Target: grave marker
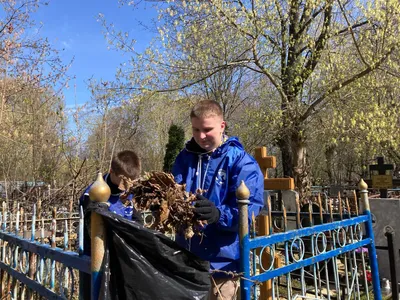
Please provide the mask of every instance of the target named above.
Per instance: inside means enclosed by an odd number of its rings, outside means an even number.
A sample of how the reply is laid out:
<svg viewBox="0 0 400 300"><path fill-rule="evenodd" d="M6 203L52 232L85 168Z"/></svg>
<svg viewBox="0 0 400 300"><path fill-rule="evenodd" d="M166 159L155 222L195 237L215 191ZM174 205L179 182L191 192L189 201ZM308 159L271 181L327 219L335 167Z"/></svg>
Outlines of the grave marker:
<svg viewBox="0 0 400 300"><path fill-rule="evenodd" d="M276 156L268 156L266 147L257 147L255 150L255 158L259 165L262 172L264 176L264 190L294 190L294 178L268 178L268 169L272 168L276 168ZM257 219L258 225L258 236L268 236L272 231L271 221L272 221L268 215L259 215ZM272 281L268 279L264 284L260 286L260 299L271 300L272 298ZM266 266L270 265L272 259L271 254L268 249L266 251L266 255L262 255L262 264ZM278 261L277 256L273 259ZM270 205L268 205L269 209L270 211Z"/></svg>
<svg viewBox="0 0 400 300"><path fill-rule="evenodd" d="M393 164L385 164L384 162L384 158L382 157L377 157L377 164L375 165L370 165L369 168L370 171L378 171L378 175L373 175L371 176L372 182L372 187L380 190L380 198L388 198L387 188L388 189L393 187L392 176L391 174L387 176L386 172L394 169L394 168Z"/></svg>
<svg viewBox="0 0 400 300"><path fill-rule="evenodd" d="M294 190L295 186L294 185L294 178L268 178L268 168L276 168L276 157L272 156L267 156L267 151L266 147L257 147L255 151L255 158L259 165L264 176L264 190Z"/></svg>

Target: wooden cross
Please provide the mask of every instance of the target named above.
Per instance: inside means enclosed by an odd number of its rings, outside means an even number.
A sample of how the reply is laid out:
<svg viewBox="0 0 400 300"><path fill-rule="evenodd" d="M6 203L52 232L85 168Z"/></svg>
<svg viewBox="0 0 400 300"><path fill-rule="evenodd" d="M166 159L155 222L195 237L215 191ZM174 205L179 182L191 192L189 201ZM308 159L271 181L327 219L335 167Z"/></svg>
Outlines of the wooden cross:
<svg viewBox="0 0 400 300"><path fill-rule="evenodd" d="M382 157L377 157L377 164L375 165L370 165L369 168L370 171L378 171L378 174L381 175L386 175L386 171L393 170L394 168L393 164L385 164L384 162L384 158ZM387 189L380 189L380 197L383 198L387 198L388 196L388 194ZM390 178L386 178L390 181L392 180L391 177ZM386 176L381 176L384 177Z"/></svg>
<svg viewBox="0 0 400 300"><path fill-rule="evenodd" d="M385 175L387 170L393 170L394 168L393 164L384 164L384 158L382 157L377 157L377 164L375 165L370 165L369 167L370 171L378 171L378 174L381 175Z"/></svg>
<svg viewBox="0 0 400 300"><path fill-rule="evenodd" d="M267 151L266 147L257 147L255 151L255 158L259 165L264 176L264 190L294 190L294 178L268 178L268 169L272 168L276 168L276 156L267 156Z"/></svg>
<svg viewBox="0 0 400 300"><path fill-rule="evenodd" d="M268 169L272 168L276 168L276 156L267 156L267 151L266 147L258 147L255 151L255 158L259 165L264 177L264 190L294 190L294 182L293 178L268 178ZM257 219L258 226L258 236L267 236L270 234L271 220L268 215L259 215ZM260 286L260 299L272 300L272 281L268 280ZM269 266L273 258L268 248L261 256L261 261L264 266ZM276 252L275 255L274 262L279 261L279 257Z"/></svg>

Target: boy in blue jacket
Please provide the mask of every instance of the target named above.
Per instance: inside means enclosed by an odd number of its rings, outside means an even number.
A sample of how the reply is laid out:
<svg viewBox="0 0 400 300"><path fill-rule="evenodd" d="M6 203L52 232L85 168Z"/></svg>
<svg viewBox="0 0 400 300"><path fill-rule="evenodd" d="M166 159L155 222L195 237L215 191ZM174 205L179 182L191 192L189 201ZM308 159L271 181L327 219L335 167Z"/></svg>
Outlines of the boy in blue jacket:
<svg viewBox="0 0 400 300"><path fill-rule="evenodd" d="M111 191L110 199L108 200L109 210L127 219L132 220L132 217L135 213L132 201L133 195L131 194L127 197L124 196L124 192L119 187L121 180L120 174L132 180L136 179L140 176L141 168L141 163L139 158L135 152L130 150L124 150L115 155L112 160L109 172L104 175L104 179L109 186ZM91 278L89 274L81 274L82 278L80 280L80 285L83 292L82 299L90 299L91 295L91 290L90 286ZM84 229L84 254L91 256L91 251L90 234L87 224ZM90 184L80 198L80 206L83 206L83 210L85 211L90 203L89 192L91 186ZM85 218L85 223L90 225L90 215ZM139 216L135 215L135 219L140 218Z"/></svg>
<svg viewBox="0 0 400 300"><path fill-rule="evenodd" d="M181 151L176 159L173 169L175 180L179 183L185 183L187 192L197 193L199 189L203 191L203 195L197 195L194 211L197 219L207 221L202 237L196 236L189 240L185 240L183 236L178 236L176 240L201 258L210 261L212 274L211 282L213 287L209 299L217 299L221 296L225 299L235 299L238 288L238 279L234 279L226 273L231 272L239 273L239 262L238 209L235 193L241 181L245 182L250 191L249 216L257 216L263 205L263 175L255 159L246 152L236 137L228 137L224 135L225 123L221 107L216 101L204 100L197 103L193 108L190 115L193 135L192 139L186 143L185 149Z"/></svg>
<svg viewBox="0 0 400 300"><path fill-rule="evenodd" d="M116 154L111 161L111 167L108 173L104 174L104 179L109 186L111 191L111 195L108 201L110 211L122 216L127 219L132 220L133 210L132 200L133 196L131 193L128 197L124 197L124 191L119 188L121 180L122 180L120 176L122 175L131 180L137 179L139 177L141 170L141 166L140 159L134 151L129 150L125 150ZM89 185L80 199L80 205L83 205L84 211L89 203L89 192L91 185Z"/></svg>

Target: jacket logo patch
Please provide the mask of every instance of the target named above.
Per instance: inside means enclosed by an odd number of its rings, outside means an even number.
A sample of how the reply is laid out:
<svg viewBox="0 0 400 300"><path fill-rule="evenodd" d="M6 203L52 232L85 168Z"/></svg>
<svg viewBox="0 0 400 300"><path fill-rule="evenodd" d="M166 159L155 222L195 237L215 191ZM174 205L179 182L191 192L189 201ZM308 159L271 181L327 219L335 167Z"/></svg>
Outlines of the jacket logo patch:
<svg viewBox="0 0 400 300"><path fill-rule="evenodd" d="M226 171L222 169L219 169L217 174L216 181L217 184L222 185L226 182Z"/></svg>

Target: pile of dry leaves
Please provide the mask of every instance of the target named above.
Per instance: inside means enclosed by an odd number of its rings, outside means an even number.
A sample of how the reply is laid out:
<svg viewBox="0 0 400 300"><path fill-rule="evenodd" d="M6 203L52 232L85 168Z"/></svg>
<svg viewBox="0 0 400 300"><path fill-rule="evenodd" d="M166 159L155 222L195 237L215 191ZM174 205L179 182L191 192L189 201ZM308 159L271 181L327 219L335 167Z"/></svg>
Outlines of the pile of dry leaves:
<svg viewBox="0 0 400 300"><path fill-rule="evenodd" d="M144 215L145 226L156 230L168 235L173 235L176 233L184 234L186 238L191 238L194 234L198 234L200 229L203 225L201 222L194 219L193 202L196 198L194 194L185 192L185 185L177 184L174 179L173 175L165 172L153 172L145 174L142 178L134 181L123 180L124 190L129 190L128 194L133 194L133 203L136 210Z"/></svg>

